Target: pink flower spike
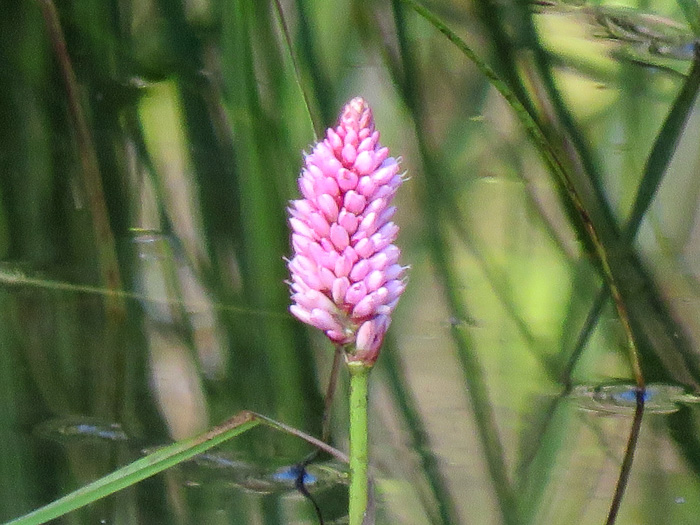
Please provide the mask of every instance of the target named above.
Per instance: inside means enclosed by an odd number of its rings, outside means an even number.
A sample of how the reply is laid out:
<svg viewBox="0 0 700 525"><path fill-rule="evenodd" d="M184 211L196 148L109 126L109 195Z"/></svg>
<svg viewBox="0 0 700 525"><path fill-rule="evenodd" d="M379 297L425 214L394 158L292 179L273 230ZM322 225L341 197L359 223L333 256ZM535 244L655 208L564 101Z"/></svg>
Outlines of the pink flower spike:
<svg viewBox="0 0 700 525"><path fill-rule="evenodd" d="M288 262L292 304L289 312L303 322L322 330L333 343L344 346L346 361L372 366L376 360L394 308L406 285L404 275L406 268L398 263L400 251L393 243L398 233L398 227L390 221L396 209L390 204L404 176L398 174L400 159L390 157L388 149L380 144L371 109L365 100L359 97L353 99L344 107L336 127L327 130L326 135L305 157L298 183L302 198L290 203L289 212L294 254Z"/></svg>

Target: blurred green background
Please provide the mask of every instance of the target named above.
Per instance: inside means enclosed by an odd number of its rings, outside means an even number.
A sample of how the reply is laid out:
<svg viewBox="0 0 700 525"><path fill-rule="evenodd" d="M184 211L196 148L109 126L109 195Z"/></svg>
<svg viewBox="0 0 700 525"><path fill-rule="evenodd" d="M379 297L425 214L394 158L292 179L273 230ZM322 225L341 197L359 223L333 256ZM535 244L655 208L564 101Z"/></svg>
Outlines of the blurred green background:
<svg viewBox="0 0 700 525"><path fill-rule="evenodd" d="M625 336L603 283L599 253L606 253L638 344L644 379L659 385L649 400L618 524L696 524L700 513L700 434L698 430L700 267L700 132L693 44L700 31L700 10L693 0L574 4L444 0L423 4L494 69L526 113L515 113L478 67L406 1L100 0L23 0L0 5L0 522L23 514L139 457L146 450L199 433L246 408L319 436L325 386L333 358L330 343L289 316L284 256L290 253L285 206L297 196L296 181L302 157L350 97L363 95L373 107L382 139L410 176L397 197L402 263L411 265L409 282L372 380L370 426L378 524L597 524L606 521L631 426L633 376ZM278 472L311 451L305 442L257 428L202 459L178 467L60 519L59 523L267 524L316 523L312 507ZM328 474L309 485L328 523L343 523L347 499L341 465L322 463ZM347 450L345 379L342 375L333 415L332 445ZM550 150L580 198L587 223L572 205L571 193L541 159ZM538 144L523 130L524 115L536 123L546 141ZM598 252L587 225L598 232Z"/></svg>

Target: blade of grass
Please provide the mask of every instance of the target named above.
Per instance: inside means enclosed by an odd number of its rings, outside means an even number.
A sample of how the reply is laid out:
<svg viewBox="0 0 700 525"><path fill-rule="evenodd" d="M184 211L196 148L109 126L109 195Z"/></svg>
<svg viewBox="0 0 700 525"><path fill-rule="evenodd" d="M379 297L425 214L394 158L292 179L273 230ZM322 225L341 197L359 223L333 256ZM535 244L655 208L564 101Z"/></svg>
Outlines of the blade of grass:
<svg viewBox="0 0 700 525"><path fill-rule="evenodd" d="M11 295L3 290L0 294L0 308L4 322L4 329L0 331L0 397L3 401L0 405L0 440L3 444L3 459L0 463L0 479L4 480L0 492L0 505L2 518L21 511L21 508L27 506L30 494L32 462L29 445L18 430L22 424L20 419L21 407L29 401L25 397L24 385L25 375L16 373L22 368L15 352L14 330L8 330L13 308Z"/></svg>
<svg viewBox="0 0 700 525"><path fill-rule="evenodd" d="M498 75L510 88L515 96L529 113L534 114L534 109L530 95L526 89L518 72L520 68L517 57L517 48L519 43L514 41L512 28L508 26L508 14L515 12L516 6L512 5L506 6L497 1L489 0L478 0L474 5L476 13L488 33L488 41L493 44L496 61L496 70Z"/></svg>
<svg viewBox="0 0 700 525"><path fill-rule="evenodd" d="M240 260L245 302L261 308L286 309L290 297L284 281L288 274L282 256L289 248L289 235L284 214L287 195L283 189L288 177L271 176L271 174L293 174L297 169L297 160L280 154L278 142L283 124L269 117L263 108L266 95L281 101L278 71L284 64L278 49L266 43L275 41L273 16L267 5L236 2L227 24L231 39L226 45L234 60L226 61L224 79L230 95L226 108L230 115L238 170L238 189L241 198L240 211L242 245ZM321 400L308 369L310 346L297 346L289 336L289 327L282 323L271 323L263 329L249 333L260 352L248 358L258 360L265 354L265 380L276 387L264 393L274 405L264 411L276 410L275 416L300 426L318 424L318 419L312 417L314 405L320 405ZM269 84L261 88L258 78L270 78ZM297 447L299 443L289 441L288 446ZM258 403L257 399L250 399L247 403Z"/></svg>
<svg viewBox="0 0 700 525"><path fill-rule="evenodd" d="M688 357L690 346L679 334L679 328L675 325L656 288L642 264L631 252L622 258L610 258L609 249L615 249L619 243L617 236L612 236L617 229L605 220L605 215L598 216L604 223L605 243L601 242L600 232L594 223L589 209L584 206L564 166L559 160L557 150L551 145L534 117L529 114L515 96L488 65L478 58L468 45L428 10L414 0L402 0L447 37L466 57L472 61L512 107L525 130L562 189L561 194L565 199L566 207L575 211L570 217L583 240L594 252L604 279L610 288L616 310L626 336L628 353L638 387L644 386L637 346L636 337L644 337L645 347L655 349L656 357L649 355L649 359L660 359L668 370L672 370L677 380L697 385L700 372ZM639 322L632 323L628 309L633 307ZM682 345L682 355L669 355L669 349L673 350ZM644 297L625 298L620 290L631 296L643 293ZM687 371L681 370L681 361L686 365Z"/></svg>
<svg viewBox="0 0 700 525"><path fill-rule="evenodd" d="M167 298L154 298L146 296L140 293L120 290L112 290L95 286L77 284L28 275L27 273L12 269L7 269L0 267L0 283L9 286L26 287L68 292L77 294L114 295L122 299L129 299L165 305L179 305L191 310L201 309L211 304L192 302L181 303ZM239 316L249 316L253 317L278 320L291 318L290 314L282 310L275 311L238 306L219 303L213 303L214 307L219 310L234 313Z"/></svg>
<svg viewBox="0 0 700 525"><path fill-rule="evenodd" d="M693 106L700 83L700 62L698 58L696 45L696 58L686 80L673 105L657 137L653 148L648 158L643 176L639 186L631 214L622 235L622 242L629 244L633 243L642 220L648 209L668 167ZM562 374L562 379L566 393L571 387L571 374L596 325L608 294L608 289L604 286L597 295L580 332L573 352ZM614 523L628 477L643 411L643 402L637 408L623 464L608 518L608 523Z"/></svg>
<svg viewBox="0 0 700 525"><path fill-rule="evenodd" d="M308 8L311 4L302 0L296 0L295 4L297 9L299 27L298 31L301 47L300 55L310 78L314 98L318 103L324 126L330 125L334 122L336 115L334 88L321 61L317 55L317 51L320 47L313 30L314 26L310 21L310 16Z"/></svg>
<svg viewBox="0 0 700 525"><path fill-rule="evenodd" d="M605 282L611 294L621 323L625 332L629 357L637 386L637 407L623 463L608 517L608 524L614 523L629 475L644 408L643 394L645 386L645 382L640 363L635 334L627 307L618 287L617 281L610 263L608 252L599 235L597 230L566 172L533 116L529 115L505 85L496 76L485 63L481 62L466 45L429 12L412 0L403 0L430 22L460 48L465 55L472 60L506 99L513 108L540 152L545 161L557 176L567 198L578 215L578 219L595 251L602 270ZM667 159L663 152L651 158L652 174L661 165L665 171ZM654 178L649 178L649 186L645 186L639 196L643 208L645 198L650 202L654 192L649 192L649 188L654 185ZM679 131L684 120L672 112L668 129ZM683 101L693 97L688 97L685 91L681 94ZM679 113L684 114L683 108L679 108ZM672 140L671 150L676 146Z"/></svg>
<svg viewBox="0 0 700 525"><path fill-rule="evenodd" d="M638 189L631 215L623 232L622 242L629 245L635 237L642 220L666 171L693 106L700 83L700 44L696 43L694 49L694 61L686 81L670 111L648 159L644 175ZM630 473L635 449L641 425L644 408L644 389L638 388L636 392L636 407L632 427L615 492L605 525L613 525L616 520Z"/></svg>
<svg viewBox="0 0 700 525"><path fill-rule="evenodd" d="M613 525L616 520L629 477L635 452L641 426L644 409L644 390L638 388L635 393L636 402L635 411L626 449L618 480L616 484L615 493L613 497L607 519L605 525Z"/></svg>
<svg viewBox="0 0 700 525"><path fill-rule="evenodd" d="M656 139L645 166L644 172L638 188L631 213L623 231L621 240L628 246L634 242L643 218L648 210L667 170L694 105L694 101L700 88L700 46L695 45L695 59L684 84L672 106ZM569 374L597 323L608 289L602 286L588 314L586 324L579 336L575 351L567 368Z"/></svg>
<svg viewBox="0 0 700 525"><path fill-rule="evenodd" d="M593 198L586 202L588 206L595 205L597 214L602 218L600 227L610 229L609 237L616 237L618 234L616 221L606 195L599 163L571 113L567 107L557 86L547 52L542 48L532 19L533 13L525 4L519 4L515 7L520 11L520 17L524 22L523 26L524 38L528 43L528 47L533 50L534 67L526 67L522 68L530 84L537 86L541 84L543 89L533 89L533 99L541 109L539 121L548 139L558 145L557 149L572 169L572 178L577 176L582 187L590 184Z"/></svg>

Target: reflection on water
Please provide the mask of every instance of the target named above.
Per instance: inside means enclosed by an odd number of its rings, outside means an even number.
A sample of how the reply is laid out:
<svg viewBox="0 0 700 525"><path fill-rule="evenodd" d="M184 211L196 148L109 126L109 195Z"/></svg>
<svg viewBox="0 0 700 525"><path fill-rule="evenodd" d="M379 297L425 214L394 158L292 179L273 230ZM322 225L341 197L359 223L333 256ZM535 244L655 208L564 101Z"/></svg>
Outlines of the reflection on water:
<svg viewBox="0 0 700 525"><path fill-rule="evenodd" d="M581 385L574 387L569 397L582 409L597 412L612 414L622 414L629 415L633 413L636 407L636 399L637 391L634 384L608 384L606 385ZM680 403L700 402L700 397L686 393L684 388L676 385L664 384L649 384L643 392L644 414L668 414L680 410Z"/></svg>
<svg viewBox="0 0 700 525"><path fill-rule="evenodd" d="M232 488L241 488L259 494L267 494L293 492L297 490L297 479L302 472L299 463L287 464L280 466L265 466L221 453L201 454L183 466L187 480L187 486L195 487L210 483L228 485ZM304 486L310 492L322 491L339 484L343 485L347 483L347 469L340 463L333 461L309 464L303 471Z"/></svg>
<svg viewBox="0 0 700 525"><path fill-rule="evenodd" d="M35 433L40 436L66 445L80 443L90 441L120 442L127 441L129 438L118 423L112 423L95 418L73 416L75 417L58 418L52 419L38 425L35 429Z"/></svg>

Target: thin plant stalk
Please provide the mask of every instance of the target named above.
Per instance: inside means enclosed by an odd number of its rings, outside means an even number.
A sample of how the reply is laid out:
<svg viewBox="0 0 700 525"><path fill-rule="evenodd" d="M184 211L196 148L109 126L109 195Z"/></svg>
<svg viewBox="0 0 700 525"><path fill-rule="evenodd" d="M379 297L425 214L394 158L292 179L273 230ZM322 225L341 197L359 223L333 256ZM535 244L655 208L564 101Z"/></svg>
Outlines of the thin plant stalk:
<svg viewBox="0 0 700 525"><path fill-rule="evenodd" d="M635 393L636 403L632 426L629 436L628 442L615 491L608 514L605 525L614 525L620 508L631 470L632 464L641 427L642 419L644 411L644 390L638 388Z"/></svg>
<svg viewBox="0 0 700 525"><path fill-rule="evenodd" d="M350 477L349 500L349 525L362 525L368 504L368 465L369 461L368 450L368 377L371 369L360 363L352 363L348 366L350 374L350 438L349 455Z"/></svg>

